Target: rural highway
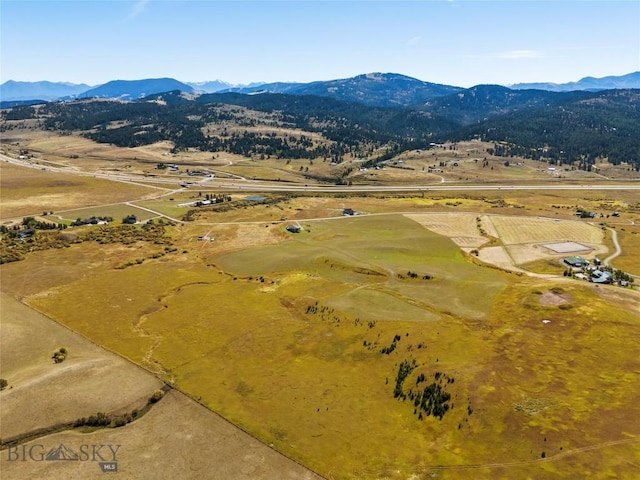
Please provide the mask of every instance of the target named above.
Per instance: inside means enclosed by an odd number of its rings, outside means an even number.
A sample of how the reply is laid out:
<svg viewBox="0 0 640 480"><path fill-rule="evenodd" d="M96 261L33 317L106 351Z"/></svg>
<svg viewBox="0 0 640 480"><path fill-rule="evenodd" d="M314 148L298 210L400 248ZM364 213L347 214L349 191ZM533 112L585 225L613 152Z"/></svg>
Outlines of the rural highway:
<svg viewBox="0 0 640 480"><path fill-rule="evenodd" d="M162 189L156 185L166 184L168 190L189 182L189 188L201 188L206 185L219 189L244 191L279 192L340 193L426 192L449 191L476 191L503 190L507 191L520 190L640 190L640 182L634 182L611 184L559 184L554 183L522 185L496 184L458 184L437 182L433 184L409 185L353 185L349 186L339 185L328 185L292 184L277 182L256 181L243 178L238 179L204 178L195 181L193 177L174 177L164 178L160 176L152 176L116 173L95 173L77 170L72 167L61 167L39 164L29 160L18 159L0 154L0 160L19 166L60 173L87 176L120 182L131 183Z"/></svg>

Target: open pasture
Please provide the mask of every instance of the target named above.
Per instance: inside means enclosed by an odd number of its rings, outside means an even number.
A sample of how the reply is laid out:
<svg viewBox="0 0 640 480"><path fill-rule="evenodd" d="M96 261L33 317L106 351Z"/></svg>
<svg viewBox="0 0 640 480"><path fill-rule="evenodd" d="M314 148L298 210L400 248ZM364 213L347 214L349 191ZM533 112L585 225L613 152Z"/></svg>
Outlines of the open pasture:
<svg viewBox="0 0 640 480"><path fill-rule="evenodd" d="M118 466L117 476L136 479L179 478L189 477L216 480L270 480L281 478L304 480L320 479L317 475L265 445L179 392L170 391L144 416L122 428L97 430L91 433L81 433L75 430L58 433L25 443L27 453L33 447L36 456L62 444L79 453L81 445L90 445L83 450L91 452L91 445L111 445L116 451ZM64 478L72 480L103 479L105 475L98 464L99 458L82 461L7 461L8 453L3 451L0 457L0 469L7 478L22 480L37 478ZM112 452L105 446L100 452L106 460L112 460Z"/></svg>
<svg viewBox="0 0 640 480"><path fill-rule="evenodd" d="M616 226L617 235L622 251L620 255L611 262L613 266L624 271L640 277L640 255L637 254L640 252L640 225Z"/></svg>
<svg viewBox="0 0 640 480"><path fill-rule="evenodd" d="M112 413L124 413L144 406L154 390L162 387L162 382L144 370L101 348L6 295L2 292L0 306L2 320L0 340L0 376L8 380L9 387L0 392L0 402L2 406L1 439L6 441L17 436L101 412ZM67 349L69 356L61 363L55 363L51 357L61 346Z"/></svg>
<svg viewBox="0 0 640 480"><path fill-rule="evenodd" d="M283 245L261 247L218 257L216 264L225 270L248 276L257 276L272 271L310 271L334 280L360 287L364 284L385 282L388 287L396 291L417 288L415 294L426 304L432 302L442 308L444 304L442 293L446 291L449 306L463 316L466 309L475 310L472 306L479 299L469 294L470 289L482 290L488 281L498 292L502 283L499 276L465 262L458 248L447 238L430 232L412 221L401 216L383 216L357 217L313 223L312 231L292 236L291 241ZM351 265L351 268L336 267L335 263L320 261L325 257L334 258L343 265ZM406 279L407 271L416 273L420 279ZM364 269L377 274L362 273ZM431 277L422 281L424 275Z"/></svg>
<svg viewBox="0 0 640 480"><path fill-rule="evenodd" d="M47 211L66 210L80 207L120 202L135 199L157 192L158 190L142 186L104 180L82 175L71 175L15 166L4 162L0 162L0 188L2 192L2 201L0 205L0 216L4 219L13 217L37 214Z"/></svg>
<svg viewBox="0 0 640 480"><path fill-rule="evenodd" d="M169 228L177 252L154 258L163 247L141 243L133 245L84 243L64 249L28 254L26 260L2 266L2 289L98 343L149 369L267 443L329 478L353 479L460 478L581 478L595 471L631 479L640 453L640 431L633 419L640 415L638 320L640 304L636 292L561 279L540 282L477 264L448 239L482 238L476 216L487 235L507 238L509 252L532 247L526 243L571 240L600 246L604 240L600 228L575 220L575 194L509 191L458 195L381 195L301 198L293 196L279 203L206 214L193 223ZM177 401L186 418L172 413L145 424L163 405L162 401L146 417L122 429L92 434L127 446L126 433L131 431L137 449L123 455L123 469L143 477L172 449L208 441L197 429L210 424ZM420 392L443 373L456 382L443 381L441 387L451 394L450 408L441 419L424 413L410 396ZM588 192L584 205L622 208L614 196L633 201L631 192ZM428 227L395 212L433 213L465 211L460 217L428 218ZM632 228L615 224L628 256L614 259L629 262L636 245ZM181 474L190 461L197 474L213 466L185 454L186 461L174 465ZM406 397L393 398L403 361L412 368L398 388ZM255 479L260 469L247 457L240 473ZM297 219L305 230L299 234L288 234L283 228ZM50 472L54 465L43 461L29 478ZM380 215L342 217L343 208ZM517 221L488 214L523 214ZM628 222L636 215L629 206L621 221ZM518 237L518 229L530 224L532 233ZM231 470L214 469L233 479L237 470ZM538 215L554 216L568 222L539 219ZM505 262L513 262L507 250L501 249ZM489 251L491 247L479 248L479 258ZM240 221L260 222L251 224L216 223ZM196 240L209 233L214 241ZM143 458L133 467L135 454ZM151 443L157 448L145 456Z"/></svg>
<svg viewBox="0 0 640 480"><path fill-rule="evenodd" d="M584 471L585 465L623 475L633 467L613 462L623 452L636 456L638 432L627 416L640 414L637 400L640 396L633 372L639 369L640 352L632 340L638 333L637 316L622 303L615 305L585 284L561 282L539 284L466 263L452 242L399 215L315 222L312 232L290 236L288 242L210 255L215 267L196 268L195 263L148 263L84 279L30 300L73 328L149 367L154 364L165 378L209 407L325 476L338 478L408 478L437 472L442 478L513 478L515 474L538 478L559 473L570 476ZM447 384L455 407L440 420L429 416L420 421L409 398L404 401L393 397L399 363L415 359L417 364L401 387L415 392L420 373L432 378L438 370L456 378L454 384ZM65 300L83 291L110 291L108 298L104 294L87 298L89 304L82 315L72 312ZM381 286L402 296L381 304L379 318L366 319ZM100 327L98 314L116 308L109 330ZM431 280L396 277L410 268L417 273L433 273ZM456 273L448 289L438 289L438 281ZM399 305L384 319L384 305ZM473 316L471 307L484 309L484 317ZM476 291L491 292L495 296L482 299ZM343 296L355 298L356 302L341 302ZM562 302L549 302L550 297L562 297ZM119 340L128 329L131 339ZM611 452L605 457L590 450ZM396 345L387 355L383 349ZM464 465L477 465L471 472Z"/></svg>

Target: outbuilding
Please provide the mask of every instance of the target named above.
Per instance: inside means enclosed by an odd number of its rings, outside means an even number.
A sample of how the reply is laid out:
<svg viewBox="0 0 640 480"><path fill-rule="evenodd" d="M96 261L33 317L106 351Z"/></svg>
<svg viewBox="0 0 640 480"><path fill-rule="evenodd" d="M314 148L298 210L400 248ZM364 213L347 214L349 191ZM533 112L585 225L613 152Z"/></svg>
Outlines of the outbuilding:
<svg viewBox="0 0 640 480"><path fill-rule="evenodd" d="M568 257L564 258L564 263L565 263L570 266L576 268L581 268L585 266L589 265L589 262L583 258L579 256L571 256L573 257Z"/></svg>

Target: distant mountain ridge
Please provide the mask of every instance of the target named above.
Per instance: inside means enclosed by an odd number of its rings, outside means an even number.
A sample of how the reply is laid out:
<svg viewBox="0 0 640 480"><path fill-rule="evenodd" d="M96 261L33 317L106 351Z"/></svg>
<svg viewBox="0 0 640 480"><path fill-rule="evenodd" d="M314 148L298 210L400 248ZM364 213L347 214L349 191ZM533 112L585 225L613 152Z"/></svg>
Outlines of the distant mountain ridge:
<svg viewBox="0 0 640 480"><path fill-rule="evenodd" d="M86 91L78 96L81 98L89 98L93 97L106 98L110 98L126 100L133 100L157 93L178 90L182 92L191 93L195 92L194 88L191 86L171 78L161 78L157 79L149 79L128 81L124 80L116 80Z"/></svg>
<svg viewBox="0 0 640 480"><path fill-rule="evenodd" d="M64 97L71 97L76 96L93 87L85 84L75 84L63 82L51 82L47 81L31 82L23 82L10 80L0 85L0 100L5 101L20 101L37 99L42 100L55 100Z"/></svg>
<svg viewBox="0 0 640 480"><path fill-rule="evenodd" d="M186 82L186 84L192 87L197 91L200 91L206 93L214 93L223 90L229 89L235 86L225 81L219 80L212 80L214 81L192 82Z"/></svg>
<svg viewBox="0 0 640 480"><path fill-rule="evenodd" d="M410 77L393 73L380 73L376 72L343 79L305 83L272 83L249 88L239 88L229 89L229 91L240 93L284 93L296 95L313 95L360 103L370 106L387 107L399 106L404 107L423 102L429 99L465 90L463 88L426 82Z"/></svg>
<svg viewBox="0 0 640 480"><path fill-rule="evenodd" d="M452 94L460 94L478 89L480 85L467 89L455 86L432 83L395 73L368 73L349 78L306 83L288 82L259 83L235 86L221 80L185 83L171 78L132 80L116 80L94 87L82 84L44 82L20 82L9 80L0 86L0 99L3 103L16 101L37 100L52 101L94 97L133 100L149 95L177 90L187 93L203 93L232 92L248 94L277 93L296 95L312 95L382 107L411 107L422 109L425 104ZM544 83L524 83L508 86L499 86L507 91L535 90L548 92L587 91L640 88L640 71L624 75L599 78L586 77L578 81L564 84Z"/></svg>
<svg viewBox="0 0 640 480"><path fill-rule="evenodd" d="M578 81L561 84L551 83L522 83L511 85L508 87L516 90L531 89L544 90L558 92L565 92L579 90L595 91L617 89L635 89L640 88L640 71L620 76L610 76L599 78L589 77L585 77Z"/></svg>

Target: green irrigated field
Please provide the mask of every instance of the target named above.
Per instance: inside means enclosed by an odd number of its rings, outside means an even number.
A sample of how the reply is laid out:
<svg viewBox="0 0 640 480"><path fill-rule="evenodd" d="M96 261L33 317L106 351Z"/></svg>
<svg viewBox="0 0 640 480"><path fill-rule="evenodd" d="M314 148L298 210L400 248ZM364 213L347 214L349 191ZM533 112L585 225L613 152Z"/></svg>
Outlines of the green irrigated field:
<svg viewBox="0 0 640 480"><path fill-rule="evenodd" d="M44 284L28 292L31 258L25 260L25 268L8 270L30 303L72 328L143 365L267 443L323 475L338 478L418 478L435 474L442 478L491 478L581 476L587 467L624 476L633 467L615 462L622 453L637 457L640 429L628 420L640 414L640 390L634 372L640 371L637 314L622 301L610 302L586 284L560 280L543 284L472 263L450 240L399 214L308 222L303 233L274 235L263 247L227 233L209 244L189 244L188 251L119 270L99 265L56 289ZM441 417L427 414L448 395L447 409ZM91 245L75 245L78 255ZM422 405L423 394L436 403ZM269 232L281 226L248 230ZM82 297L83 309L73 308ZM175 240L185 227L176 227Z"/></svg>

